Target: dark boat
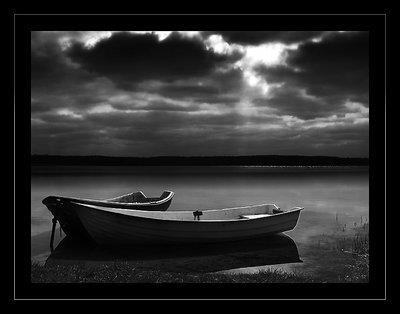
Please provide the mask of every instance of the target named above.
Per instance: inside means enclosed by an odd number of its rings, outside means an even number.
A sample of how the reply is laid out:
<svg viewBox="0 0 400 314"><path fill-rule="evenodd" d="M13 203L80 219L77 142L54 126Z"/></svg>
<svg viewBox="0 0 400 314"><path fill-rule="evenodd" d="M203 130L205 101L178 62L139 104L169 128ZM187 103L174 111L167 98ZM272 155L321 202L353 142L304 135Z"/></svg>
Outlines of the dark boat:
<svg viewBox="0 0 400 314"><path fill-rule="evenodd" d="M89 237L76 212L81 209L81 206L88 205L98 206L102 208L117 208L127 210L161 211L166 211L169 207L172 201L174 194L172 191L164 191L160 197L146 197L142 191L127 194L113 198L104 200L95 200L89 199L54 196L47 196L42 202L54 216L53 221L53 231L57 221L59 222L62 229L68 236L77 237Z"/></svg>

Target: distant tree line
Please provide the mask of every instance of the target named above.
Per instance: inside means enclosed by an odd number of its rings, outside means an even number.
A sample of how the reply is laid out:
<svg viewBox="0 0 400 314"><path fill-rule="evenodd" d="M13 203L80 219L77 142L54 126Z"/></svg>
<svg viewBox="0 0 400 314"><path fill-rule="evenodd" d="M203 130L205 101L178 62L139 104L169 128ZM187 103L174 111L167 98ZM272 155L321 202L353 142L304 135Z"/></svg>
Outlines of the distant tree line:
<svg viewBox="0 0 400 314"><path fill-rule="evenodd" d="M165 166L169 165L174 166L210 166L215 165L224 166L242 165L255 166L369 166L369 158L348 158L323 156L267 155L241 156L209 156L199 157L171 156L149 157L120 157L98 156L68 156L46 155L31 155L31 165L83 165L87 166L91 165L96 166Z"/></svg>

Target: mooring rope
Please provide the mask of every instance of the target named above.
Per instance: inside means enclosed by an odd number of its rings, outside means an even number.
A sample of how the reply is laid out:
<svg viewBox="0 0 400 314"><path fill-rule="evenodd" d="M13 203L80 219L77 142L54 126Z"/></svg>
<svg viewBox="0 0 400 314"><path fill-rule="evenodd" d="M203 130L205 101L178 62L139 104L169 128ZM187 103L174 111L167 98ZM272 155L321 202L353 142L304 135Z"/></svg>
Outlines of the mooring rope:
<svg viewBox="0 0 400 314"><path fill-rule="evenodd" d="M57 223L57 219L54 217L52 220L52 230L50 242L50 247L52 253L53 251L53 244L54 238L55 228Z"/></svg>

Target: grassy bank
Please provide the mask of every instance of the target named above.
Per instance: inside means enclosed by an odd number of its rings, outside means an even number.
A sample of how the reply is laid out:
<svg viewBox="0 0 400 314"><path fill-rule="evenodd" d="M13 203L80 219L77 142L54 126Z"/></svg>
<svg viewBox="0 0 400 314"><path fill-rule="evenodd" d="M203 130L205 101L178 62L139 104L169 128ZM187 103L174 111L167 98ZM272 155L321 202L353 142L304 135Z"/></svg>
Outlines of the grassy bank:
<svg viewBox="0 0 400 314"><path fill-rule="evenodd" d="M84 264L72 265L52 265L46 266L33 262L31 264L31 282L36 283L311 283L326 282L326 279L322 277L313 277L302 274L288 273L278 270L263 270L257 273L243 274L245 273L192 273L164 272L156 270L143 269L127 262L115 262L111 264L105 264L86 266ZM347 266L347 271L334 282L368 282L369 258L367 254L359 255L353 257L353 262Z"/></svg>
<svg viewBox="0 0 400 314"><path fill-rule="evenodd" d="M278 283L315 282L311 277L281 272L276 270L266 271L261 271L255 274L233 274L211 273L197 274L199 273L187 273L165 272L138 268L131 264L126 262L115 262L112 264L90 266L80 265L59 265L45 266L32 262L31 282L38 283L55 283L59 282L68 283L217 283Z"/></svg>

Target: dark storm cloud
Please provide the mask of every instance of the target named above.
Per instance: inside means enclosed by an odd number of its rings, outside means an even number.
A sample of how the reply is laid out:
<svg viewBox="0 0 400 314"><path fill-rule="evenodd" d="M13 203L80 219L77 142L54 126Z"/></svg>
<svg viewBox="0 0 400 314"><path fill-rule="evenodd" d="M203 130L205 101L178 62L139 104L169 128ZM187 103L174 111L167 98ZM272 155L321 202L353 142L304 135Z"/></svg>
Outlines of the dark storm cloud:
<svg viewBox="0 0 400 314"><path fill-rule="evenodd" d="M159 94L170 98L187 99L199 102L216 103L234 103L240 100L240 91L243 84L242 78L242 73L236 70L233 70L226 73L214 73L199 83L194 82L190 82L175 84L168 84L161 87L157 90Z"/></svg>
<svg viewBox="0 0 400 314"><path fill-rule="evenodd" d="M308 85L308 88L312 94L321 96L334 93L340 91L349 95L358 95L368 93L369 73L369 34L366 32L357 33L337 34L329 36L320 43L308 43L301 45L297 53L289 56L288 63L304 72L298 73L305 73L301 77L302 82Z"/></svg>
<svg viewBox="0 0 400 314"><path fill-rule="evenodd" d="M355 101L361 101L365 103L368 99L369 85L369 34L366 32L358 32L356 33L332 34L328 36L320 42L310 42L300 45L298 49L290 51L287 60L288 66L282 66L270 69L260 67L259 72L263 74L269 82L284 82L293 86L299 86L306 89L307 93L316 96L335 101L346 98Z"/></svg>
<svg viewBox="0 0 400 314"><path fill-rule="evenodd" d="M172 84L168 84L159 88L158 91L161 95L172 98L197 98L207 96L216 97L220 92L219 87L209 85L187 84L176 85Z"/></svg>
<svg viewBox="0 0 400 314"><path fill-rule="evenodd" d="M133 112L117 111L106 113L91 114L86 117L85 121L93 126L95 125L99 128L103 126L114 128L132 126L133 129L138 128L147 128L149 133L157 129L168 129L170 130L179 129L179 133L182 128L191 126L199 128L205 128L211 125L220 125L235 126L242 117L237 113L232 113L220 115L210 114L187 114L187 112L183 110L152 110L150 104L150 110L143 110L140 112Z"/></svg>
<svg viewBox="0 0 400 314"><path fill-rule="evenodd" d="M110 38L101 40L93 48L87 48L81 43L75 42L68 51L68 56L74 61L78 63L87 71L108 77L118 84L121 83L123 87L127 87L131 84L135 82L147 80L154 80L167 81L208 75L218 66L229 60L227 56L218 55L209 50L198 40L185 37L175 33L160 42L156 35L146 34L114 33Z"/></svg>
<svg viewBox="0 0 400 314"><path fill-rule="evenodd" d="M41 113L49 111L51 109L51 105L45 102L40 101L36 101L35 100L31 101L31 115L34 115L41 114Z"/></svg>
<svg viewBox="0 0 400 314"><path fill-rule="evenodd" d="M368 53L369 47L368 33L362 32L355 33L341 33L331 34L319 42L309 42L299 45L298 50L289 50L286 65L267 68L260 65L257 70L270 83L284 83L282 87L274 89L268 99L255 99L255 104L259 106L267 106L275 109L282 113L305 119L311 119L328 116L335 114L344 114L348 109L345 105L346 101L359 102L368 108L369 102L369 57Z"/></svg>
<svg viewBox="0 0 400 314"><path fill-rule="evenodd" d="M169 102L163 101L157 100L159 101L149 101L146 105L140 104L116 103L112 105L113 108L119 110L131 110L142 111L146 113L152 111L163 111L167 112L171 111L180 112L186 112L197 111L197 106L191 105L182 106Z"/></svg>
<svg viewBox="0 0 400 314"><path fill-rule="evenodd" d="M94 76L84 70L80 69L78 65L72 63L65 54L57 40L57 37L53 34L46 34L44 35L38 32L31 32L31 85L35 93L42 90L47 91L54 91L61 88L65 92L72 86L78 86L83 83L85 83L94 78Z"/></svg>
<svg viewBox="0 0 400 314"><path fill-rule="evenodd" d="M213 104L218 105L223 105L229 107L231 107L241 101L240 97L234 95L232 96L216 95L215 97L211 96L202 96L195 99L197 102Z"/></svg>
<svg viewBox="0 0 400 314"><path fill-rule="evenodd" d="M355 124L349 124L345 125L340 125L328 127L323 131L316 129L311 129L304 133L305 139L309 146L315 147L315 151L322 150L331 154L334 154L334 152L342 149L346 151L347 154L355 156L360 155L368 156L369 152L369 128L367 124L363 124L359 125Z"/></svg>
<svg viewBox="0 0 400 314"><path fill-rule="evenodd" d="M52 128L55 126L66 126L67 128L72 127L78 126L78 122L80 125L82 122L75 119L70 116L56 113L54 112L48 111L43 113L38 116L32 116L32 117L40 119L42 121L47 123L47 126Z"/></svg>
<svg viewBox="0 0 400 314"><path fill-rule="evenodd" d="M54 123L49 123L36 125L32 125L31 129L35 134L35 138L38 140L50 140L56 142L56 141L66 137L76 138L78 140L82 140L82 137L77 137L77 135L85 134L84 138L88 136L92 137L95 136L96 132L93 132L93 130L87 126L84 125L84 123L69 121L69 123L65 123L65 118L63 123L55 123L56 120L51 121Z"/></svg>
<svg viewBox="0 0 400 314"><path fill-rule="evenodd" d="M181 144L186 143L193 149L194 142L208 143L209 139L225 133L229 135L229 131L236 125L240 116L235 114L225 115L218 117L211 115L188 115L184 112L163 110L148 110L139 113L119 111L91 114L81 119L73 118L69 116L47 113L42 119L47 123L33 124L32 131L35 135L33 147L48 147L49 143L59 151L65 154L71 154L78 146L81 150L80 154L89 154L103 149L109 145L114 149L119 142L122 146L118 148L120 154L134 154L141 155L145 153L157 152L161 154L169 154L173 152L184 155L186 148ZM74 145L71 151L67 148Z"/></svg>
<svg viewBox="0 0 400 314"><path fill-rule="evenodd" d="M200 155L221 154L270 154L273 146L274 153L285 154L297 154L301 152L320 154L324 152L336 155L338 149L346 149L346 153L357 157L358 153L368 154L368 127L364 125L345 125L337 127L331 126L322 130L318 128L313 128L305 130L295 128L290 130L286 128L261 132L257 127L241 129L243 117L238 113L234 113L217 116L210 114L194 114L188 115L183 112L161 111L150 111L139 114L119 111L115 112L91 114L83 119L76 119L66 116L48 115L46 120L48 124L33 125L32 131L35 135L34 147L43 149L50 146L59 153L66 154L95 154L104 153L104 149L108 149L108 154L118 153L120 155L175 155L196 154ZM255 116L247 119L247 125L258 124L266 125L273 122L277 119Z"/></svg>
<svg viewBox="0 0 400 314"><path fill-rule="evenodd" d="M231 95L221 92L221 89L215 86L182 85L178 86L172 85L168 85L159 89L159 94L166 97L182 99L187 99L198 102L202 103L225 104L234 104L240 100L240 96Z"/></svg>
<svg viewBox="0 0 400 314"><path fill-rule="evenodd" d="M211 73L206 77L198 78L190 78L183 80L179 80L172 82L164 82L154 87L151 83L147 84L146 82L142 83L137 90L141 90L150 93L155 93L164 97L175 99L182 101L186 101L203 103L226 104L232 104L238 102L241 98L241 90L244 84L242 71L233 68L228 70L215 71Z"/></svg>
<svg viewBox="0 0 400 314"><path fill-rule="evenodd" d="M252 102L258 106L265 106L276 109L279 114L289 115L297 117L305 120L310 119L314 119L318 117L329 116L335 113L335 108L330 107L320 99L311 97L307 98L301 94L300 90L292 88L281 88L276 91L271 99L266 99L258 98Z"/></svg>
<svg viewBox="0 0 400 314"><path fill-rule="evenodd" d="M253 100L253 104L260 108L264 107L269 108L273 108L278 115L289 115L304 120L310 120L327 117L335 115L342 118L347 113L353 112L346 106L347 102L346 103L343 98L333 96L329 97L320 98L313 96L305 95L303 90L296 88L285 87L279 88L273 92L273 96L267 99L259 98ZM360 104L367 108L369 104ZM356 112L360 112L359 108Z"/></svg>
<svg viewBox="0 0 400 314"><path fill-rule="evenodd" d="M265 43L274 42L282 42L287 44L300 42L312 39L318 37L325 32L319 31L209 31L207 32L202 32L204 36L207 36L215 34L219 34L229 43L256 45Z"/></svg>
<svg viewBox="0 0 400 314"><path fill-rule="evenodd" d="M41 43L42 44L37 43L39 36L37 33L33 32L31 42L31 77L34 81L38 79L45 79L50 77L54 77L58 71L62 71L65 67L65 63L62 57L61 48L57 43L53 41L49 41Z"/></svg>
<svg viewBox="0 0 400 314"><path fill-rule="evenodd" d="M243 84L243 75L242 71L236 68L231 68L230 70L224 71L214 72L212 76L210 78L210 84L212 84L218 86L219 90L219 92L224 93L226 93L240 90Z"/></svg>
<svg viewBox="0 0 400 314"><path fill-rule="evenodd" d="M31 109L32 153L54 154L147 156L162 155L293 154L368 155L368 110L363 106L368 106L368 38L365 33L341 34L325 33L321 42L306 42L321 32L219 32L230 43L252 44L277 42L284 43L302 42L297 49L287 51L286 65L260 66L269 56L250 55L239 69L235 63L241 55L217 49L205 49L213 41L203 42L201 37L191 37L175 33L161 41L153 34L114 33L110 38L97 33L75 32L33 32L31 38ZM283 83L281 87L273 86L264 94L253 74L266 79L267 83ZM87 38L104 38L89 48L85 43ZM60 39L70 37L68 45L60 45ZM346 100L361 102L346 107ZM245 56L246 46L241 50Z"/></svg>

